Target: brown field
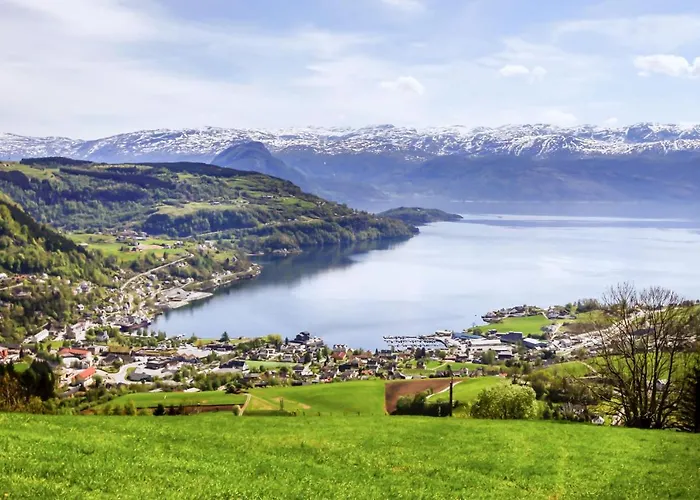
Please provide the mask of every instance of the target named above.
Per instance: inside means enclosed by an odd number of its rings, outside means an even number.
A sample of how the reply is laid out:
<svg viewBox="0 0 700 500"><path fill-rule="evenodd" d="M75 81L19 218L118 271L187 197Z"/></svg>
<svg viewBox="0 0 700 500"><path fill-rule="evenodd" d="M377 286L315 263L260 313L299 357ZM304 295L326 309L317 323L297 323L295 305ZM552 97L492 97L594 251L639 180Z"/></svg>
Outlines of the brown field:
<svg viewBox="0 0 700 500"><path fill-rule="evenodd" d="M435 393L449 387L450 379L424 379L420 380L410 380L386 383L385 388L385 408L388 413L395 411L398 400L401 396L410 395L430 389Z"/></svg>

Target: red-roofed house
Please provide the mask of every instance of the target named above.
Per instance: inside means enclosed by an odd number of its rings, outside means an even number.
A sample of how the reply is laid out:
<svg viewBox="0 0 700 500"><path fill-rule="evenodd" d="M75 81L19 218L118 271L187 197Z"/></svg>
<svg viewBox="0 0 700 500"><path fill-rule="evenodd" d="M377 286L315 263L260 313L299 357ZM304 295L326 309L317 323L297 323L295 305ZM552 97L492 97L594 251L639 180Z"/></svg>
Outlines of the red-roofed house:
<svg viewBox="0 0 700 500"><path fill-rule="evenodd" d="M73 377L73 381L74 385L82 384L87 385L92 382L92 378L96 372L96 367L90 367L78 373L78 374Z"/></svg>
<svg viewBox="0 0 700 500"><path fill-rule="evenodd" d="M341 352L333 352L331 356L335 361L342 361L346 359L347 355L348 354L344 351L339 351Z"/></svg>
<svg viewBox="0 0 700 500"><path fill-rule="evenodd" d="M75 357L81 359L87 358L91 354L90 351L82 349L63 348L59 350L58 355L63 358L70 357Z"/></svg>

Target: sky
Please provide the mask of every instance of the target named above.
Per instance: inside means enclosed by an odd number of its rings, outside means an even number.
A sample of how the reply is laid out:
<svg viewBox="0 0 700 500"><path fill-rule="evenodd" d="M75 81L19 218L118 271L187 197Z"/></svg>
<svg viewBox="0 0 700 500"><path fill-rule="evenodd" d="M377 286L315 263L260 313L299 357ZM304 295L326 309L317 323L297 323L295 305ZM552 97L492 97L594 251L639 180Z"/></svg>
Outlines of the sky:
<svg viewBox="0 0 700 500"><path fill-rule="evenodd" d="M92 138L141 129L215 126L276 129L299 126L355 127L379 124L418 127L461 125L471 127L526 123L547 123L564 127L584 124L621 126L638 122L695 123L700 115L700 4L692 0L54 0L0 0L0 132Z"/></svg>

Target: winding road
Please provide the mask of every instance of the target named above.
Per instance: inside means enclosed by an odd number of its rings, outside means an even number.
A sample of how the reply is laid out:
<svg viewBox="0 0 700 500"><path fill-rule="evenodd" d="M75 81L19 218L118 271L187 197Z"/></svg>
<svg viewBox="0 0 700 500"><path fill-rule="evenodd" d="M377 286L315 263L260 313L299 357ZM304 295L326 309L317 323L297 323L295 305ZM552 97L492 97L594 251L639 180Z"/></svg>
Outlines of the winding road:
<svg viewBox="0 0 700 500"><path fill-rule="evenodd" d="M161 269L163 269L178 263L186 260L193 256L192 254L188 254L184 257L174 261L146 271L135 276L126 281L120 288L121 291L125 290L126 287L136 280L144 276L148 275Z"/></svg>

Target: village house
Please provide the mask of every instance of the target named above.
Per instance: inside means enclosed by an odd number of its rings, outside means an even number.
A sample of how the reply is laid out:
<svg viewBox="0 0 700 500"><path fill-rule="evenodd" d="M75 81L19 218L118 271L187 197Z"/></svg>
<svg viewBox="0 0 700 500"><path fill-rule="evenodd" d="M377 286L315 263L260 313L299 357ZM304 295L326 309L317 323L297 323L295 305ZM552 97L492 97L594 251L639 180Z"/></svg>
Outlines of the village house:
<svg viewBox="0 0 700 500"><path fill-rule="evenodd" d="M44 329L40 331L40 332L25 339L24 343L38 343L42 342L48 338L50 334L49 330L45 329Z"/></svg>
<svg viewBox="0 0 700 500"><path fill-rule="evenodd" d="M127 379L134 382L150 382L153 380L153 376L141 370L137 369L128 375Z"/></svg>
<svg viewBox="0 0 700 500"><path fill-rule="evenodd" d="M248 373L250 370L248 364L243 360L233 359L220 364L219 368L221 369L237 371L243 374Z"/></svg>
<svg viewBox="0 0 700 500"><path fill-rule="evenodd" d="M309 365L302 365L301 364L294 366L293 369L294 374L303 378L306 378L314 376L314 374Z"/></svg>
<svg viewBox="0 0 700 500"><path fill-rule="evenodd" d="M72 378L73 385L82 385L86 387L93 382L93 378L96 373L96 367L90 367L81 371Z"/></svg>

